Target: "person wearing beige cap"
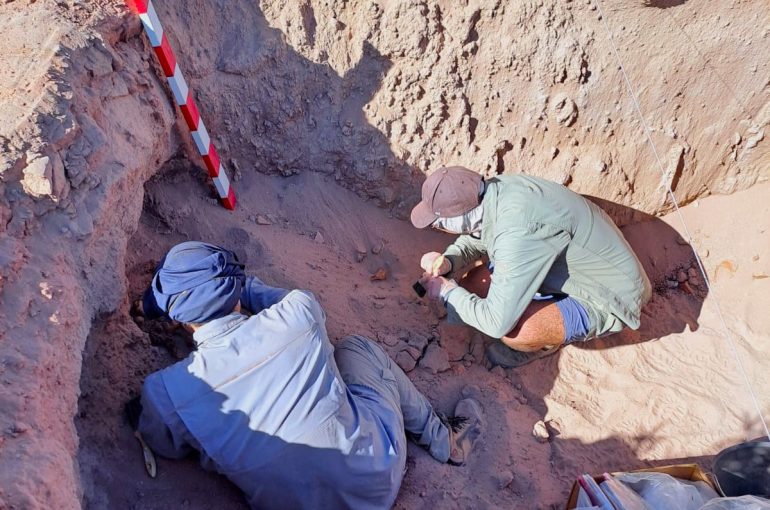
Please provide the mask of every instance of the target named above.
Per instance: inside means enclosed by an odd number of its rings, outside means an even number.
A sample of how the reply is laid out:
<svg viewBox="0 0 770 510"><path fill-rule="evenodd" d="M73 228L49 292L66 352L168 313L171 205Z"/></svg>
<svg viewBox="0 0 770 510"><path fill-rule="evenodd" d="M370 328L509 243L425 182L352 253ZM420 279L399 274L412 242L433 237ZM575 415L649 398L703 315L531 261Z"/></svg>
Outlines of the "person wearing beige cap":
<svg viewBox="0 0 770 510"><path fill-rule="evenodd" d="M411 222L418 229L429 227L460 236L442 253L432 252L424 254L420 264L425 272L423 281L430 297L443 300L451 323L464 323L499 341L488 346L487 357L491 363L506 367L517 367L554 352L563 345L619 331L625 327L638 329L642 307L651 297L651 285L638 259L618 228L599 207L563 186L537 177L522 174L501 176L484 181L480 175L466 168L454 166L437 169L422 185L422 200L412 209ZM465 273L464 268L478 264ZM488 261L486 265L477 263L483 259Z"/></svg>

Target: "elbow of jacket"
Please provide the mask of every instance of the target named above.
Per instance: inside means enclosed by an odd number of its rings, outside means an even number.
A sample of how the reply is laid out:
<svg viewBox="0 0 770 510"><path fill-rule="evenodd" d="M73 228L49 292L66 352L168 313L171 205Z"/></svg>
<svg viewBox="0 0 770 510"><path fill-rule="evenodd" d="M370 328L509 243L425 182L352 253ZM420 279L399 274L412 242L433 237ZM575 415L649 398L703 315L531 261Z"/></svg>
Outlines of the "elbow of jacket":
<svg viewBox="0 0 770 510"><path fill-rule="evenodd" d="M308 320L310 325L317 323L318 324L323 324L325 320L325 313L318 300L312 292L304 290L300 290L299 295L298 302L308 315Z"/></svg>
<svg viewBox="0 0 770 510"><path fill-rule="evenodd" d="M510 332L512 328L505 327L505 325L501 324L497 324L481 329L482 333L483 333L493 338L499 339L505 336Z"/></svg>

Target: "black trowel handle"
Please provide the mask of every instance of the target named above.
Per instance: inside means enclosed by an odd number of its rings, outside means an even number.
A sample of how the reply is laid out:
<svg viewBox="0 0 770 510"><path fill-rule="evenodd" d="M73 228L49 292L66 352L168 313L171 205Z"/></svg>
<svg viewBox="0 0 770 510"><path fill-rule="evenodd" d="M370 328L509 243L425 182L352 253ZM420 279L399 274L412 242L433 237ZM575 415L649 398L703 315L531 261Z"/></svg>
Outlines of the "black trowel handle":
<svg viewBox="0 0 770 510"><path fill-rule="evenodd" d="M427 291L420 281L418 281L414 283L412 287L416 294L421 298L425 296Z"/></svg>

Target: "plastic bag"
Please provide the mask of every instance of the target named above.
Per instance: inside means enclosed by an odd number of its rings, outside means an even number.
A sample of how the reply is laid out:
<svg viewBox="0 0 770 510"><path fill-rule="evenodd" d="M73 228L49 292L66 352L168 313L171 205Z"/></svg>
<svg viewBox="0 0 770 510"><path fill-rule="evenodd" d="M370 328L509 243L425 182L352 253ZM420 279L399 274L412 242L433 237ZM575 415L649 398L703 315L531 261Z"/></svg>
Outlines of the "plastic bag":
<svg viewBox="0 0 770 510"><path fill-rule="evenodd" d="M650 508L640 496L625 484L621 482L608 473L603 474L604 481L600 483L600 486L605 493L615 509L630 510L651 510Z"/></svg>
<svg viewBox="0 0 770 510"><path fill-rule="evenodd" d="M589 508L594 506L585 490L581 487L578 488L577 503L577 508Z"/></svg>
<svg viewBox="0 0 770 510"><path fill-rule="evenodd" d="M600 487L592 477L586 474L579 476L578 478L578 482L583 490L584 490L593 504L604 510L613 510L614 507Z"/></svg>
<svg viewBox="0 0 770 510"><path fill-rule="evenodd" d="M703 506L702 506L700 510L770 510L770 500L754 496L742 496L740 497L717 498L710 501Z"/></svg>
<svg viewBox="0 0 770 510"><path fill-rule="evenodd" d="M578 489L577 505L574 510L602 510L601 506L594 506L585 490L581 488Z"/></svg>
<svg viewBox="0 0 770 510"><path fill-rule="evenodd" d="M699 510L708 501L719 496L706 482L696 482L677 479L667 474L651 472L617 474L615 478L624 483L639 494L648 506L657 510Z"/></svg>

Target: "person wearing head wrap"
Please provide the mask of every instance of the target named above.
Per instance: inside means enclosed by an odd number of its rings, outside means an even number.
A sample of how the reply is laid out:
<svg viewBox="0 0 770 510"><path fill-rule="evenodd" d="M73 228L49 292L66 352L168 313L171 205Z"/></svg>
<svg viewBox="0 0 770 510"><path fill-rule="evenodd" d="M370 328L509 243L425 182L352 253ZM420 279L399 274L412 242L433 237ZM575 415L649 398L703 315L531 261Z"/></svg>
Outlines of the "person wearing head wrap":
<svg viewBox="0 0 770 510"><path fill-rule="evenodd" d="M167 318L187 324L197 349L186 359L146 377L140 402L132 402L130 416L139 416L135 426L148 445L159 455L177 459L197 449L203 466L225 475L243 491L251 507L263 509L320 508L379 509L393 506L406 466L406 431L438 461L463 465L481 431L481 406L473 397L458 402L453 419L438 415L402 371L375 342L361 336L346 336L334 349L326 333L324 312L311 292L271 288L255 277L249 277L233 252L202 242L186 242L173 247L161 262L142 300L146 318Z"/></svg>
<svg viewBox="0 0 770 510"><path fill-rule="evenodd" d="M173 247L160 263L149 287L143 297L143 308L145 316L150 319L166 316L176 321L189 324L203 323L226 315L233 311L240 299L245 279L244 264L240 263L234 253L204 242L184 242Z"/></svg>
<svg viewBox="0 0 770 510"><path fill-rule="evenodd" d="M416 229L429 227L459 236L443 253L430 252L423 255L420 264L425 273L422 282L430 296L444 302L450 323L464 323L499 341L489 345L486 356L492 364L513 368L555 352L560 346L619 331L625 327L638 330L642 307L651 297L651 285L642 265L612 220L596 205L563 186L537 177L521 174L500 176L484 181L479 174L461 166L436 169L422 185L422 200L412 209L411 220ZM489 262L471 269L459 284L454 278L463 276L463 267L478 261L487 256Z"/></svg>

